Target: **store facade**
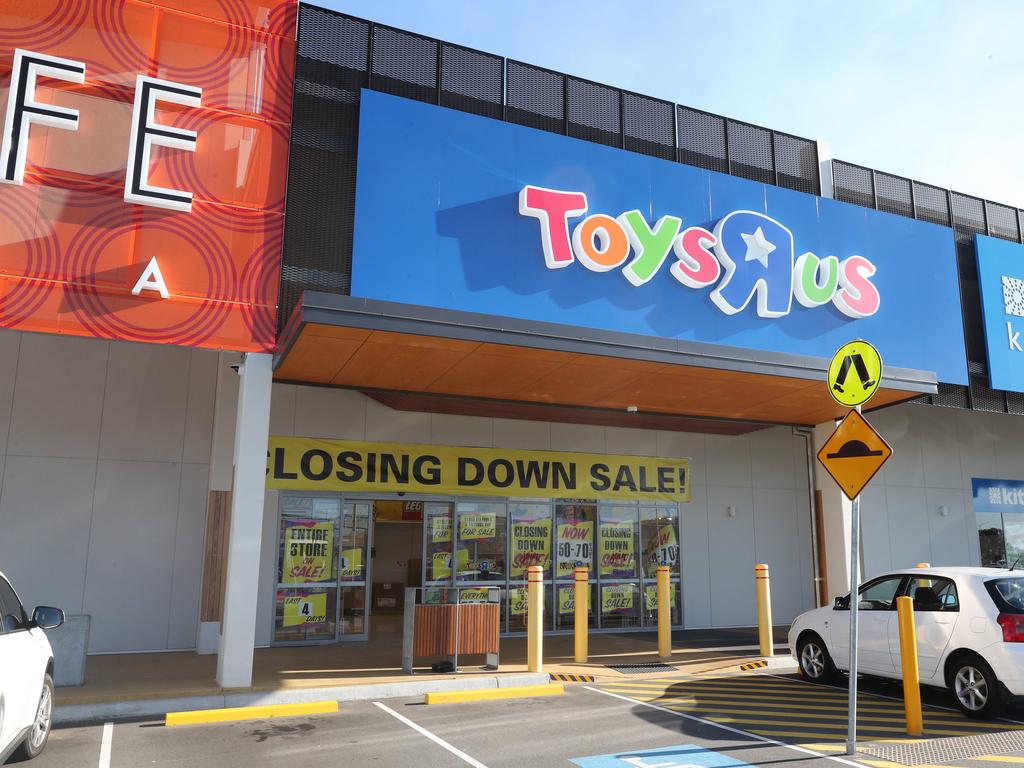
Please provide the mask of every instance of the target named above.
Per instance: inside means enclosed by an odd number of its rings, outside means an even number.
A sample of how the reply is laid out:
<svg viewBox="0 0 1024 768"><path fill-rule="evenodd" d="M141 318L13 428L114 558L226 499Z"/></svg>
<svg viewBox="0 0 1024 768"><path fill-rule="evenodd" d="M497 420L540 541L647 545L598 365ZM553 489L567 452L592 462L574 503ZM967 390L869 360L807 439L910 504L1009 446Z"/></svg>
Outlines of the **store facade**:
<svg viewBox="0 0 1024 768"><path fill-rule="evenodd" d="M652 629L652 569L671 567L675 626L689 628L744 626L754 622L753 564L770 564L776 619L785 621L847 589L849 505L812 459L841 412L822 383L827 359L840 344L860 336L879 346L886 364L871 418L896 452L863 497L865 573L921 562L995 564L1020 555L1024 455L1015 417L1024 415L1018 322L1024 311L1021 211L830 159L819 143L306 5L108 2L5 12L0 29L2 147L0 354L0 566L30 601L93 616L93 653L187 649L218 654L218 680L228 688L249 684L253 647L371 641L395 633L407 587L429 601L451 592L470 602L493 587L501 591L503 633L523 631L525 567L545 566L547 631L567 629L573 567L590 567L593 631ZM57 554L43 575L36 566L43 547Z"/></svg>

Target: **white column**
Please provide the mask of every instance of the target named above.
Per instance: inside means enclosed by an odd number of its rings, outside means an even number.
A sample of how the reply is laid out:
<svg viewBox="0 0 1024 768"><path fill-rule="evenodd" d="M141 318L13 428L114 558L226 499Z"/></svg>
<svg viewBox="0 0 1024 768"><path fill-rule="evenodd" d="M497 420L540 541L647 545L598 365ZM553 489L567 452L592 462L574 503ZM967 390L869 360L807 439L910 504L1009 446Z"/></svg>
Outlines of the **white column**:
<svg viewBox="0 0 1024 768"><path fill-rule="evenodd" d="M834 199L834 185L832 159L831 147L827 142L821 141L817 141L818 168L820 184L820 196L826 198Z"/></svg>
<svg viewBox="0 0 1024 768"><path fill-rule="evenodd" d="M850 584L850 538L852 514L852 504L827 472L819 466L815 473L817 489L822 494L822 510L824 534L823 540L818 542L819 547L823 550L826 562L826 571L824 575L827 579L829 604L836 596L848 594ZM815 427L814 438L814 450L816 454L836 429L836 422L830 421Z"/></svg>
<svg viewBox="0 0 1024 768"><path fill-rule="evenodd" d="M252 679L252 666L257 608L266 462L272 382L272 356L264 353L248 353L239 368L240 381L235 436L233 487L222 629L218 652L217 684L225 688L250 687Z"/></svg>

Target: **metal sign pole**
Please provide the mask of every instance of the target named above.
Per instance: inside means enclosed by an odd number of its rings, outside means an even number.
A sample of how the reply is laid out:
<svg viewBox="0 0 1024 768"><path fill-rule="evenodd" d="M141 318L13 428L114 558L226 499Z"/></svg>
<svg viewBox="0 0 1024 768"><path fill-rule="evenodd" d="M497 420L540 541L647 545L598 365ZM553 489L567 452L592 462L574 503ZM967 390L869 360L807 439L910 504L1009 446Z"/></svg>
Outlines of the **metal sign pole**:
<svg viewBox="0 0 1024 768"><path fill-rule="evenodd" d="M854 755L856 751L857 701L858 638L860 562L859 557L860 509L860 493L852 501L851 517L850 592L850 634L849 657L848 714L847 755ZM856 408L857 414L862 413L859 404Z"/></svg>

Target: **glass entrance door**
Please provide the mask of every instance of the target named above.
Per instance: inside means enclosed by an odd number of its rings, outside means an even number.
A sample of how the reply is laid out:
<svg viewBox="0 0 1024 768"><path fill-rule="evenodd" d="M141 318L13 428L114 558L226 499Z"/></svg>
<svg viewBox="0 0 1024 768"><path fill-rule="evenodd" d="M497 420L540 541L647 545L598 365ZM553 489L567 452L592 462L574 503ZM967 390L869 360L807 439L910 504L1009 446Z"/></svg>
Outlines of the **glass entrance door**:
<svg viewBox="0 0 1024 768"><path fill-rule="evenodd" d="M355 501L344 503L341 525L338 586L340 591L341 619L339 626L338 638L342 640L368 640L368 616L370 601L369 586L372 582L371 566L372 536L372 502Z"/></svg>

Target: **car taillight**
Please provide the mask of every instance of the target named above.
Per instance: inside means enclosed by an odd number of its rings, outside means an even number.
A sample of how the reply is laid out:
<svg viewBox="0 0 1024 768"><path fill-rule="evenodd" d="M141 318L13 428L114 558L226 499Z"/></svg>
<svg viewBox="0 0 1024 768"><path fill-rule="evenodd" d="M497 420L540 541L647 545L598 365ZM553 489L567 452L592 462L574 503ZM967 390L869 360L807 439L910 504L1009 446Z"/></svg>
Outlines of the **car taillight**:
<svg viewBox="0 0 1024 768"><path fill-rule="evenodd" d="M1016 614L1000 613L997 618L997 622L1002 629L1003 635L1004 642L1024 642L1024 614Z"/></svg>

